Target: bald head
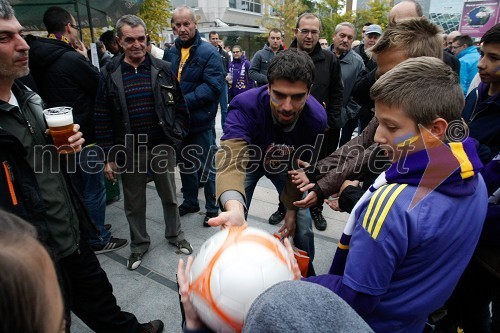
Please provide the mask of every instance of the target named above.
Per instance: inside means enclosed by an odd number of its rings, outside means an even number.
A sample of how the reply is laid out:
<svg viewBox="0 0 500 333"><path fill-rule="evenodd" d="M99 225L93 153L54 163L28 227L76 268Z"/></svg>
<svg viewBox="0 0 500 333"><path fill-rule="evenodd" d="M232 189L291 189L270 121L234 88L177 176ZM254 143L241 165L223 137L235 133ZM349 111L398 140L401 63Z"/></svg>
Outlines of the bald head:
<svg viewBox="0 0 500 333"><path fill-rule="evenodd" d="M419 17L423 16L422 8L420 4L415 1L407 0L399 3L392 8L389 14L389 22L397 21L403 19L410 18Z"/></svg>
<svg viewBox="0 0 500 333"><path fill-rule="evenodd" d="M449 33L447 37L447 46L451 53L452 49L452 45L453 41L456 37L461 36L461 33L458 31L453 31Z"/></svg>

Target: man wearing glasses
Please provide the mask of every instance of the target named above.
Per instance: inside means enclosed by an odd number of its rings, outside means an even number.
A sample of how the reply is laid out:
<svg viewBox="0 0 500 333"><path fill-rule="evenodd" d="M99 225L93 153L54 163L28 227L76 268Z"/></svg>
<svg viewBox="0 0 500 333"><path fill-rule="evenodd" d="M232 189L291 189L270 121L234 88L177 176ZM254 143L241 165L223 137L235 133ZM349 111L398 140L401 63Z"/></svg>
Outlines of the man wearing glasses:
<svg viewBox="0 0 500 333"><path fill-rule="evenodd" d="M85 143L82 152L73 155L76 166L75 171L70 176L73 184L81 195L91 217L97 228L97 232L88 232L84 236L96 254L117 250L127 245L127 240L112 237L110 231L105 228L106 195L102 165L98 163L98 155L97 151L94 126L94 104L99 77L98 70L90 62L87 57L87 51L84 45L79 39L79 27L71 13L60 7L50 7L44 14L43 21L48 33L48 38L39 38L32 36L28 36L27 40L30 47L29 53L30 57L29 67L38 87L39 93L48 107L68 106L73 108L74 122L80 124L81 130L85 136Z"/></svg>
<svg viewBox="0 0 500 333"><path fill-rule="evenodd" d="M324 50L318 42L321 31L321 21L315 14L309 13L304 13L298 19L295 31L295 38L289 46L307 52L312 59L315 67L315 77L311 90L311 94L325 109L327 116L327 127L324 134L320 158L325 157L336 150L339 141L341 124L340 120L343 97L343 86L341 74L340 64L336 56L328 50ZM311 216L315 226L318 230L322 231L326 229L327 223L322 214L322 203L317 206L311 208Z"/></svg>
<svg viewBox="0 0 500 333"><path fill-rule="evenodd" d="M455 37L452 43L452 50L455 56L459 59L460 63L460 82L465 96L467 96L468 89L474 77L478 73L477 65L479 61L480 55L477 48L474 44L472 38L468 35L464 35Z"/></svg>

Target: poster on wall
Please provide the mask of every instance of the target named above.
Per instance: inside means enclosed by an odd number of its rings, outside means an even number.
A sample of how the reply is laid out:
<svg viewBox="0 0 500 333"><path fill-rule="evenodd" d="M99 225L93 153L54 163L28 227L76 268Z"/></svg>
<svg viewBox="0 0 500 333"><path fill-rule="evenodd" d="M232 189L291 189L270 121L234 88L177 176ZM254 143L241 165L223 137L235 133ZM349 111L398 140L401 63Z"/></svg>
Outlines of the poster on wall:
<svg viewBox="0 0 500 333"><path fill-rule="evenodd" d="M482 35L497 23L499 19L499 0L484 0L482 1L476 1L464 2L459 31L464 34L470 35L472 37L482 37Z"/></svg>

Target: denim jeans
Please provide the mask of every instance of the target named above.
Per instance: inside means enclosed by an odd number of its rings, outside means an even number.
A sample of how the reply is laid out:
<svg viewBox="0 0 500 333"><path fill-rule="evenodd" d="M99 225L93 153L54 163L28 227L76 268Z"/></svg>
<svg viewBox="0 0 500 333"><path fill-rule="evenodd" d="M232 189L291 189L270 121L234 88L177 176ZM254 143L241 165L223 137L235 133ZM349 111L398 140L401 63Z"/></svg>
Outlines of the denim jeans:
<svg viewBox="0 0 500 333"><path fill-rule="evenodd" d="M224 127L227 115L228 109L228 85L224 82L221 92L220 98L219 100L221 112L221 126L224 131Z"/></svg>
<svg viewBox="0 0 500 333"><path fill-rule="evenodd" d="M72 157L76 158L76 165L75 172L68 172L73 185L79 193L90 216L97 229L98 234L90 230L84 233L84 237L90 245L105 245L109 240L111 236L110 232L104 228L105 221L106 199L106 193L103 170L104 166L103 162L104 156L100 147L94 145L90 146L84 147L82 151L69 157L71 161Z"/></svg>
<svg viewBox="0 0 500 333"><path fill-rule="evenodd" d="M296 226L296 230L294 240L295 245L302 250L307 251L312 262L315 254L314 239L314 235L312 227L312 219L308 209L297 209ZM260 169L246 174L245 181L245 191L247 208L251 207L250 206L254 190L260 178L266 176L275 186L279 194L283 192L286 180L286 175L279 175L267 173L263 169L259 168Z"/></svg>
<svg viewBox="0 0 500 333"><path fill-rule="evenodd" d="M215 139L213 135L213 128L204 131L188 135L184 140L182 146L181 155L179 159L179 167L183 191L183 205L189 207L199 207L198 192L200 182L204 182L205 208L207 213L217 213L219 208L216 202L215 195L215 169L214 160L216 147L215 144Z"/></svg>

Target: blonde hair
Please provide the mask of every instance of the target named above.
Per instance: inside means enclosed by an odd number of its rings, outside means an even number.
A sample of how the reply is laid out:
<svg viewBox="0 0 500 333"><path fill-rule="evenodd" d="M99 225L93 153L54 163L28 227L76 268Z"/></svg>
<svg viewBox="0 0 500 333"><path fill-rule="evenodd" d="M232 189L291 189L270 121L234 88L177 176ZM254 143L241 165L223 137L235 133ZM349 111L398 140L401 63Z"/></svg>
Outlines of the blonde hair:
<svg viewBox="0 0 500 333"><path fill-rule="evenodd" d="M408 58L412 58L424 56L428 56L443 59L443 52L441 34L443 33L442 29L428 20L424 17L419 17L400 20L390 23L378 41L368 52L372 55L377 55L389 49L397 49L406 53Z"/></svg>
<svg viewBox="0 0 500 333"><path fill-rule="evenodd" d="M406 114L418 124L426 126L439 117L449 122L460 119L462 110L464 106L464 98L458 77L454 71L441 60L434 57L418 57L409 59L396 66L378 79L370 90L372 100L380 102L389 106L401 108Z"/></svg>

